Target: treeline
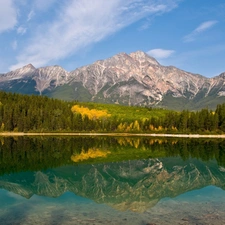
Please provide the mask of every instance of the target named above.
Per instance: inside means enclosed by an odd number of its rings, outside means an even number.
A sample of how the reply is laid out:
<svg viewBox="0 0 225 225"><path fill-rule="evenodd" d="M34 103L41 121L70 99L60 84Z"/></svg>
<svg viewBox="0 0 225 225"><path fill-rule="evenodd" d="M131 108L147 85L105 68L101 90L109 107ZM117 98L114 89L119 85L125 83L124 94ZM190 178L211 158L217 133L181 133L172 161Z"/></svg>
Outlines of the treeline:
<svg viewBox="0 0 225 225"><path fill-rule="evenodd" d="M146 108L128 107L123 109L123 111L127 109L127 115L122 116L116 113L116 105L104 105L104 109L93 109L94 103L91 104L91 108L89 110L89 104L75 102L70 102L39 96L29 96L10 93L0 92L0 131L29 132L123 132L172 133L225 133L225 104L218 105L215 111L205 109L195 112L191 112L187 110L180 112L165 110ZM132 118L128 114L132 114ZM96 106L100 107L97 103Z"/></svg>

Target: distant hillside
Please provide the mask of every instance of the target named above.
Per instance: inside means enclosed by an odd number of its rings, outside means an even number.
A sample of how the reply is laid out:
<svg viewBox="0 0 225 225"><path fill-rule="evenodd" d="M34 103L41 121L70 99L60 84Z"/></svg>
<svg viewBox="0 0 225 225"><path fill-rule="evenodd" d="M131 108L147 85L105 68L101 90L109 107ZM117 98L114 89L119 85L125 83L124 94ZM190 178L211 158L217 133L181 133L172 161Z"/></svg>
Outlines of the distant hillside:
<svg viewBox="0 0 225 225"><path fill-rule="evenodd" d="M36 68L30 64L14 71L0 75L0 90L26 94L30 94L43 95L55 98L66 100L90 101L114 104L159 107L178 110L188 109L193 110L200 109L206 107L211 109L215 109L217 104L225 103L225 73L212 78L207 78L203 76L184 71L172 66L162 66L153 58L143 52L139 51L131 54L121 53L105 60L100 60L90 65L75 69L74 71L68 72L59 66L51 66L40 68Z"/></svg>

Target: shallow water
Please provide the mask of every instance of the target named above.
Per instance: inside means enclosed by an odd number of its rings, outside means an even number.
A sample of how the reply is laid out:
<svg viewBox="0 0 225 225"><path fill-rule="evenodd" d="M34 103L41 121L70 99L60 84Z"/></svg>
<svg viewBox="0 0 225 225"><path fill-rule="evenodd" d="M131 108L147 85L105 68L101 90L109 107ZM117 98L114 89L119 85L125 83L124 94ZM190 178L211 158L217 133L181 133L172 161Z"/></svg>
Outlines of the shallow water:
<svg viewBox="0 0 225 225"><path fill-rule="evenodd" d="M0 191L0 198L2 203L0 209L0 224L221 224L225 224L225 215L224 211L225 207L225 194L221 189L213 186L210 186L196 191L192 191L174 198L165 198L161 200L152 208L148 209L142 213L133 212L129 210L125 211L121 211L114 209L106 204L97 204L93 201L75 195L74 193L68 192L57 198L44 197L35 195L28 199L19 196L19 195L3 190Z"/></svg>
<svg viewBox="0 0 225 225"><path fill-rule="evenodd" d="M13 140L10 158L8 154L9 148L8 138L0 148L1 158L0 165L1 171L6 171L0 177L0 224L107 224L156 225L177 224L205 224L225 225L225 170L221 160L223 156L224 143L201 143L201 147L194 143L185 145L173 144L170 150L170 141L157 142L151 141L156 148L149 144L142 145L137 140L125 142L134 144L124 145L124 141L119 145L113 142L113 149L120 152L125 151L133 159L122 158L114 161L98 158L96 163L76 147L76 151L70 151L69 159L64 156L68 153L65 149L60 152L53 143L54 154L49 155L55 159L63 159L50 168L46 168L46 161L52 165L48 154L43 154L48 150L43 146L38 151L39 141L24 140ZM112 141L107 139L95 148L91 147L91 154L93 158L93 149L97 149L98 157L106 157L98 152L105 151L112 155L112 150L107 143ZM28 163L32 155L28 155L27 151L34 151L32 158L34 165L28 164L24 167L23 155ZM20 141L28 146L32 146L32 150L27 149L25 155L24 148ZM86 157L87 161L75 162L70 160L78 159ZM196 149L194 154L201 155L201 157L190 156L194 150L189 147ZM141 152L144 145L146 153L146 158ZM21 165L9 164L14 160ZM210 156L209 151L213 146L214 150ZM138 157L136 149L141 149ZM215 155L218 150L220 158ZM149 157L154 151L154 157ZM208 156L204 155L206 149ZM79 139L79 143L85 142ZM7 149L2 148L6 144ZM180 150L183 154L177 154ZM17 146L17 151L13 150ZM69 143L67 139L67 148ZM60 155L62 153L65 158Z"/></svg>

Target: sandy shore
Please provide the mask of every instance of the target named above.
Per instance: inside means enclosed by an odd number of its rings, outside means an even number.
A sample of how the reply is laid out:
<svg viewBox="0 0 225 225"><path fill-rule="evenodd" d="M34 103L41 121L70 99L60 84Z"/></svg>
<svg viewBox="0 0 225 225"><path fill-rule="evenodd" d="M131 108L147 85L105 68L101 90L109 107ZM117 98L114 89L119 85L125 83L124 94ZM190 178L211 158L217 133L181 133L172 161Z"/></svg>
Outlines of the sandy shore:
<svg viewBox="0 0 225 225"><path fill-rule="evenodd" d="M210 135L190 134L158 134L150 133L152 134L146 133L103 133L33 133L15 132L0 132L0 136L127 136L154 137L169 137L188 138L225 138L225 134L219 135Z"/></svg>

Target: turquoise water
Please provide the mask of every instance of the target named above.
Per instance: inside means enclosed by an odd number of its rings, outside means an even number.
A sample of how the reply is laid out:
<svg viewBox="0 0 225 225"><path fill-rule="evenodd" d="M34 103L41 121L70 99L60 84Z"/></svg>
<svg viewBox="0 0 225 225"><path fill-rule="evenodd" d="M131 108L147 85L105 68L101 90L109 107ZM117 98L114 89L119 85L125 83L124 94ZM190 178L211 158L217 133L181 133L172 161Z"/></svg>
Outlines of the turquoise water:
<svg viewBox="0 0 225 225"><path fill-rule="evenodd" d="M77 138L65 139L23 139L4 139L0 148L0 224L116 224L133 224L137 225L162 224L225 224L225 168L223 163L224 155L224 142L215 140L210 141L168 140L130 139L126 141L120 139L106 138L97 140ZM120 152L126 152L125 156ZM117 157L119 153L121 158Z"/></svg>
<svg viewBox="0 0 225 225"><path fill-rule="evenodd" d="M57 198L52 198L34 195L29 199L24 198L16 194L3 190L0 193L0 198L2 203L0 209L0 224L224 224L225 220L224 210L225 202L224 192L219 188L212 186L210 186L205 188L183 194L175 198L167 198L160 200L158 204L144 212L140 213L129 211L122 211L116 210L106 204L97 204L93 201L75 195L74 193L68 192Z"/></svg>

